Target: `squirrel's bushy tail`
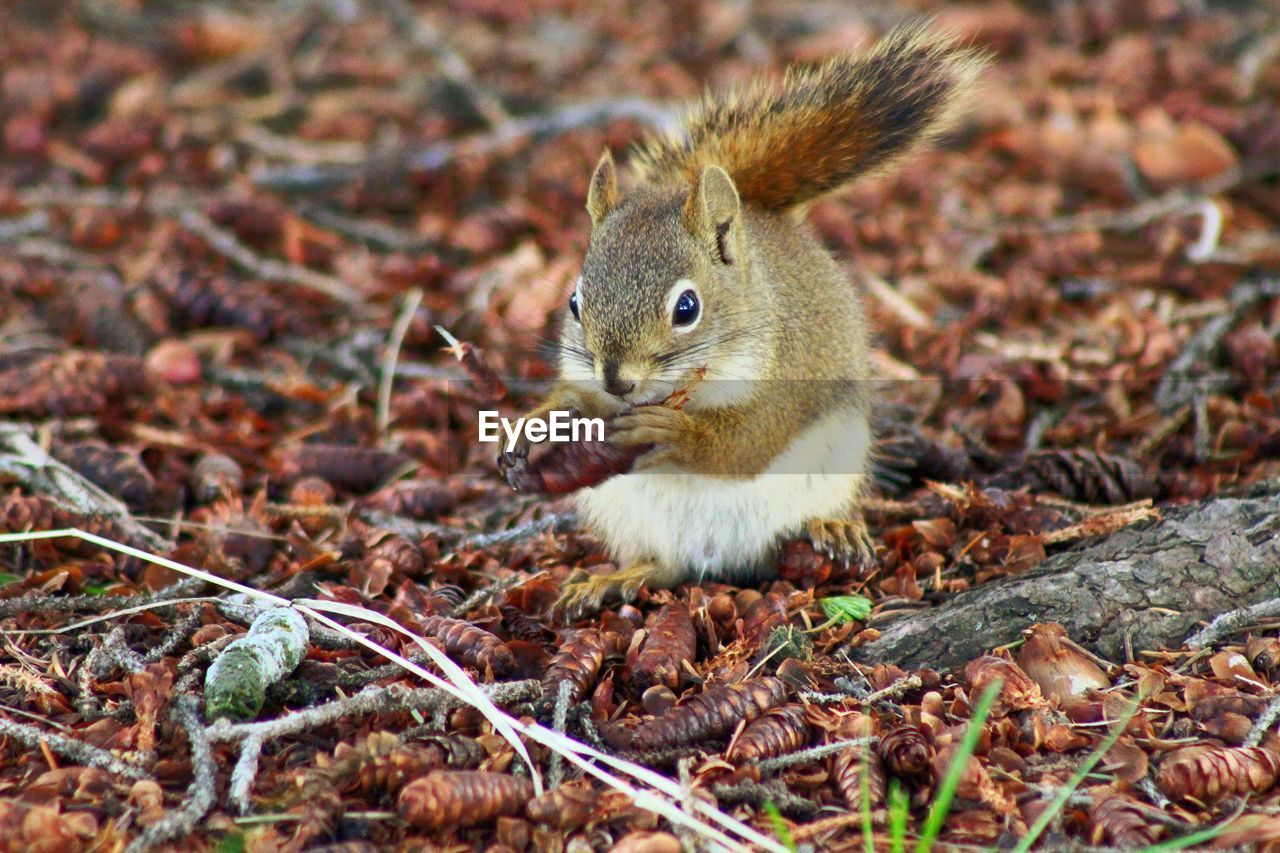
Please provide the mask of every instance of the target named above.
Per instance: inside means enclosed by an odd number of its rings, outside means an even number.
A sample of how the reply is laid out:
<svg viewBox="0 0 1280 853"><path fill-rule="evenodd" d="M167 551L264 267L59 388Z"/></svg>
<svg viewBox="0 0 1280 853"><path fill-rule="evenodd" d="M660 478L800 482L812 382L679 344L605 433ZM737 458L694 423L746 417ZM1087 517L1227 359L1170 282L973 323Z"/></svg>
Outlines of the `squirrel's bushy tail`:
<svg viewBox="0 0 1280 853"><path fill-rule="evenodd" d="M864 174L887 167L919 143L946 129L971 83L988 60L983 54L961 47L954 37L935 33L919 26L894 30L865 54L836 57L816 67L792 67L780 85L762 79L721 99L709 95L687 116L682 133L667 139L652 139L641 145L635 164L643 180L665 183L683 181L694 187L704 168L717 164L729 172L743 201L768 210L783 211L802 206Z"/></svg>

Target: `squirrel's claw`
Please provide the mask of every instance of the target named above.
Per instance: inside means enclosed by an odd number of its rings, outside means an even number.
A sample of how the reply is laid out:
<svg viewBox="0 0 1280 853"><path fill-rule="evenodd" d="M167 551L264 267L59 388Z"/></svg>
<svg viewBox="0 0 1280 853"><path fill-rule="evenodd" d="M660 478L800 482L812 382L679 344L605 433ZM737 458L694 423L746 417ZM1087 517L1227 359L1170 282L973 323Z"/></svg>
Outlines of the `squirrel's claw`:
<svg viewBox="0 0 1280 853"><path fill-rule="evenodd" d="M624 568L600 575L591 575L580 569L570 574L565 585L565 590L552 609L552 616L567 622L572 622L598 612L603 605L626 603L635 599L644 585L649 584L658 587L667 587L679 580L679 574L664 570L655 563L648 561L639 561Z"/></svg>
<svg viewBox="0 0 1280 853"><path fill-rule="evenodd" d="M563 593L552 609L552 616L566 623L570 623L598 612L605 603L623 603L634 600L644 582L644 577L620 571L594 576L580 570L570 575Z"/></svg>
<svg viewBox="0 0 1280 853"><path fill-rule="evenodd" d="M849 565L873 565L875 561L875 549L864 520L858 519L814 519L808 522L807 529L809 539L816 549L823 552L833 559Z"/></svg>
<svg viewBox="0 0 1280 853"><path fill-rule="evenodd" d="M496 463L499 473L512 488L516 488L516 480L519 474L527 464L530 451L530 443L526 436L521 431L512 450L499 452L496 457Z"/></svg>
<svg viewBox="0 0 1280 853"><path fill-rule="evenodd" d="M500 475L514 488L517 476L527 463L528 457L528 445L519 445L512 451L504 451L499 453L496 458L497 467Z"/></svg>

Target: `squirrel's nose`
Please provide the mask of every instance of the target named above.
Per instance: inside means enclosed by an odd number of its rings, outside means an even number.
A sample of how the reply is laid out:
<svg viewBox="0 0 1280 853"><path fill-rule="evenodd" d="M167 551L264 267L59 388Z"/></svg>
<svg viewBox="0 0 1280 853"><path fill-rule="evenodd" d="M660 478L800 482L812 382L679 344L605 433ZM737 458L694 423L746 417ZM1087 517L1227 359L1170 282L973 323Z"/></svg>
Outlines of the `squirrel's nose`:
<svg viewBox="0 0 1280 853"><path fill-rule="evenodd" d="M616 376L607 376L604 381L604 388L612 395L622 398L631 392L635 387L635 383L631 381L625 381L620 379Z"/></svg>
<svg viewBox="0 0 1280 853"><path fill-rule="evenodd" d="M620 398L624 397L635 388L635 382L621 379L619 365L606 362L603 366L603 384L606 391L611 394Z"/></svg>

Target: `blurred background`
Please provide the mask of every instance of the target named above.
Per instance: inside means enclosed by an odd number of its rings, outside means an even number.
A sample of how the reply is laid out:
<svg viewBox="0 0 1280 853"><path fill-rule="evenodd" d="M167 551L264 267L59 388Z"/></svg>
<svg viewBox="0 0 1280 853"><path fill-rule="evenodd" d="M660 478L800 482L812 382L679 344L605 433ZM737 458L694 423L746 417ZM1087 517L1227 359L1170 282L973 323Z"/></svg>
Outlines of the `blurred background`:
<svg viewBox="0 0 1280 853"><path fill-rule="evenodd" d="M758 736L788 751L813 739L880 733L879 755L922 808L961 742L960 726L991 678L1016 676L965 768L943 842L995 849L1056 812L1047 803L1135 691L1148 702L1056 819L1043 845L1189 843L1212 821L1234 830L1214 843L1250 849L1280 836L1274 794L1276 750L1210 746L1256 742L1275 718L1275 630L1218 651L1144 654L1143 635L1264 596L1265 504L1240 501L1182 516L1170 507L1280 476L1280 8L1274 0L1062 0L981 2L545 0L294 0L275 3L0 0L0 533L78 528L281 595L363 605L446 648L486 678L536 678L577 691L569 733L596 738L587 716L633 722L689 689L789 667L853 698L801 724L827 697ZM865 505L877 558L865 567L836 563L802 537L782 544L777 581L654 592L567 635L548 615L568 578L611 559L575 522L565 498L514 491L496 474L493 445L477 443L477 408L516 413L533 403L587 241L586 182L603 147L621 155L702 91L870 44L893 26L927 16L993 54L970 113L937 147L814 208L812 227L863 288L875 338L878 493ZM314 716L287 741L257 740L203 750L190 685L249 618L226 598L152 609L208 589L159 566L65 537L0 545L0 848L116 850L193 830L189 849L437 849L443 831L424 818L422 833L388 810L403 784L444 763L514 771L514 755L472 708L397 704L343 718ZM1106 675L1048 625L1037 639L1041 688L1008 660L985 655L956 678L850 664L847 653L908 612L1030 567L1161 513L1171 537L1126 587L1128 538L1082 569L1113 604L1145 607L1097 624L1125 653ZM791 826L820 850L862 847L849 805L889 778L855 751L761 777L756 747L739 753L728 793L721 756L681 765L681 791L707 792L762 831L791 839L761 806L837 820ZM500 788L453 787L441 810L484 819L452 849L603 848L657 819L614 798L545 800L522 821L526 784L498 776ZM295 709L405 674L316 632L309 660L268 694L266 716L296 722ZM770 705L719 698L679 719L681 744ZM1195 587L1164 600L1158 570L1190 555ZM383 625L350 625L407 656L418 648ZM628 849L679 850L670 836L636 840ZM229 803L252 794L255 813L236 821ZM1213 748L1169 759L1172 746ZM1238 610L1224 633L1255 617Z"/></svg>

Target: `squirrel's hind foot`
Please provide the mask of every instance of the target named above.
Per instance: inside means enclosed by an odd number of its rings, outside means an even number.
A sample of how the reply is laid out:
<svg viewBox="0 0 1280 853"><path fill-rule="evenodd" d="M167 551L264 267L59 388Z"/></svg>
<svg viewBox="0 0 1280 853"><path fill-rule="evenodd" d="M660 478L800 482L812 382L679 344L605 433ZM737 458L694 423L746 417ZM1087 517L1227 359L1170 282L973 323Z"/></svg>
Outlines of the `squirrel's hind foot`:
<svg viewBox="0 0 1280 853"><path fill-rule="evenodd" d="M814 519L808 522L807 529L808 536L815 549L849 565L873 565L875 561L875 548L864 520L859 517L852 519Z"/></svg>
<svg viewBox="0 0 1280 853"><path fill-rule="evenodd" d="M597 612L604 605L626 603L635 599L642 586L648 585L654 588L667 588L679 582L682 577L665 569L658 563L646 560L633 563L623 568L601 575L591 575L580 569L572 573L567 580L565 590L553 608L553 614L567 622L575 621Z"/></svg>

